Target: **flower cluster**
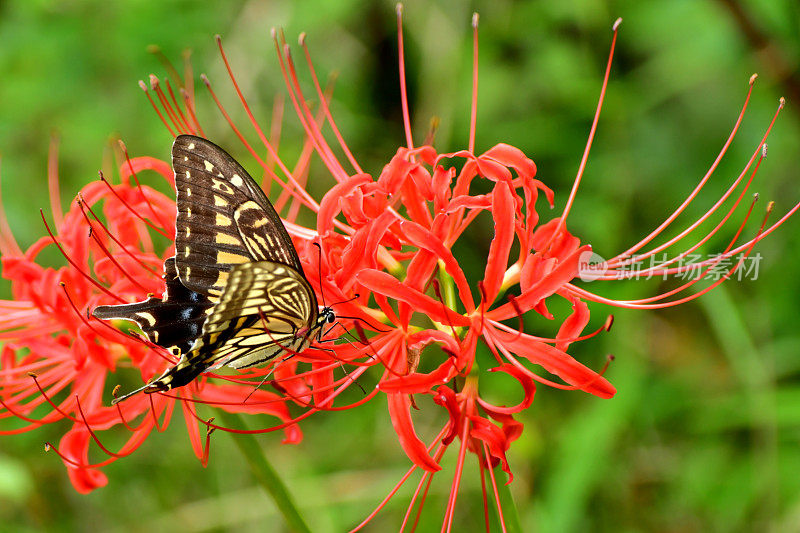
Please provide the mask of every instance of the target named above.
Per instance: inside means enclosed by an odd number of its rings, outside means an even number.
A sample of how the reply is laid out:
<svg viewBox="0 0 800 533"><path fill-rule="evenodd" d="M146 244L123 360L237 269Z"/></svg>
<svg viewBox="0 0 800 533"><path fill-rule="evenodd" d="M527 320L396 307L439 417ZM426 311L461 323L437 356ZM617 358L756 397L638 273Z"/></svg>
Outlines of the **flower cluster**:
<svg viewBox="0 0 800 533"><path fill-rule="evenodd" d="M309 59L310 81L320 106L312 114L283 35L273 34L289 96L307 135L304 150L291 171L276 152L279 123L266 130L258 124L239 88L220 44L220 51L242 105L269 156L250 145L229 118L232 129L262 168L266 181L283 189L275 202L302 260L305 275L323 300L333 303L340 321L325 340L352 335L354 342L319 344L271 368L208 375L185 387L163 394L141 395L109 408L108 375L124 365L136 368L144 381L158 374L176 359L134 333L121 331L86 315L97 305L136 301L163 290L160 267L175 248L157 251L151 238L155 232L174 239L175 201L139 183L137 174L149 168L174 183L168 164L145 156L123 161L118 184L104 180L86 186L66 216L54 208L55 225L52 233L22 253L2 217L0 226L3 275L13 283L14 300L0 302L0 337L4 342L0 372L0 418L10 423L2 432L15 433L65 419L73 425L57 446L77 490L87 492L108 482L98 467L133 452L151 432L167 425L177 404L185 416L196 455L207 461L210 430L224 428L200 416L197 403L213 405L232 412L273 414L280 422L261 431L285 430L287 443L301 439L298 422L315 412L351 408L384 394L399 443L414 464L397 488L419 467L423 472L414 500L439 469L441 457L451 444L459 442L458 461L444 522L451 525L466 451L475 454L483 476L488 473L501 520L495 466L512 475L505 453L524 429L514 415L532 405L537 384L581 390L605 399L614 396L615 389L601 374L568 355L569 346L610 328L610 318L595 332L584 333L589 321L588 300L632 308L667 307L695 298L725 280L738 264L709 286L684 297L675 296L700 281L700 277L666 293L633 302L606 299L574 284L592 250L567 230L567 218L585 167L608 80L618 24L614 24L614 38L595 119L573 189L562 214L542 224L536 207L555 205L553 192L536 177L536 165L520 149L500 143L479 154L474 148L477 88L477 16L473 21L476 48L469 148L445 154L413 143L404 83L399 10L398 31L406 142L375 177L362 169L341 137L328 108L329 94L323 91ZM743 198L766 152L767 130L748 164L719 202L685 232L648 252L639 252L673 222L705 184L734 138L748 101L714 165L679 209L637 245L605 263L600 279L626 278L632 253L640 262L685 238L738 189L738 199L716 228L674 259L692 253L726 223ZM205 134L196 117L193 91L177 79L179 99L170 83L153 78L142 87L170 133ZM486 219L494 227L480 279L469 279L456 252L469 227ZM547 306L554 299L563 299L572 307L552 339L523 332L522 316L533 312L555 321ZM424 442L416 432L412 416L416 396L428 396L440 410L442 427L432 442ZM89 463L89 442L116 425L132 432L127 444L100 463ZM495 405L480 393L487 372L505 374L519 389L517 405ZM710 269L736 254L745 259L755 244L796 211L797 206L766 230L764 222L754 237L736 245L752 204L729 247L700 267ZM312 152L324 162L334 183L319 202L304 189ZM39 266L37 254L51 244L59 247L69 264L58 269ZM348 405L337 398L362 376L378 385ZM322 133L327 124L353 170L346 170ZM316 214L316 228L306 228L295 223L302 208ZM229 117L205 76L200 76L223 115ZM252 389L270 373L273 392ZM660 262L653 274L682 272ZM477 362L483 344L492 356ZM207 427L205 446L199 428ZM299 41L308 59L305 39Z"/></svg>

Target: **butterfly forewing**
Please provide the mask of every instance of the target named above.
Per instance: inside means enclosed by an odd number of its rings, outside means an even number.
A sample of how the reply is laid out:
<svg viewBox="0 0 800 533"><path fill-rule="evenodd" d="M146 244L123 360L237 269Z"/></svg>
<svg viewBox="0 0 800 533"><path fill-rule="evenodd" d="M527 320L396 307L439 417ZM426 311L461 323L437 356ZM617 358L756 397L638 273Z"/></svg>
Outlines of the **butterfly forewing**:
<svg viewBox="0 0 800 533"><path fill-rule="evenodd" d="M172 151L173 167L175 171L178 213L176 223L176 263L181 282L192 290L217 298L226 285L228 274L235 265L264 260L285 264L299 271L302 267L290 238L277 214L264 193L239 163L216 145L202 138L182 134L174 142Z"/></svg>

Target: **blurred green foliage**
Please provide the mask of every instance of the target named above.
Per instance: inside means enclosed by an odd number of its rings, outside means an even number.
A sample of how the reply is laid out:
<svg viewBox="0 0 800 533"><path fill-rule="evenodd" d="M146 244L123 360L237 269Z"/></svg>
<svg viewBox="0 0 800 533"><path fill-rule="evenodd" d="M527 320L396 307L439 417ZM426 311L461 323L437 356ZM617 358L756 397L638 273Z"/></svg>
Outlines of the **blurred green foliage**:
<svg viewBox="0 0 800 533"><path fill-rule="evenodd" d="M614 18L624 17L608 94L587 171L570 219L570 229L603 256L612 256L638 241L677 207L712 163L735 121L753 71L761 75L739 136L708 186L680 220L674 234L707 209L736 176L756 146L782 95L799 97L800 8L794 0L486 2L410 1L404 6L407 62L415 136L421 140L433 115L441 120L435 143L440 152L466 147L469 119L472 10L480 11L480 87L476 146L479 152L498 142L513 143L536 161L540 178L556 191L557 213L563 207L581 155L598 96ZM792 220L757 248L763 257L757 281L731 282L691 304L667 311L636 312L592 306L594 326L614 311L617 321L613 332L573 347L575 357L599 368L608 352L617 355L608 375L620 391L612 401L540 387L535 404L523 417L527 429L508 456L516 476L512 487L525 531L800 531L800 336L796 327L800 289L799 220ZM135 83L152 72L164 77L163 65L145 49L154 43L179 66L184 49L191 49L195 76L206 71L241 126L247 123L235 102L212 38L218 32L257 116L266 122L283 83L269 36L270 26L283 27L290 42L306 30L318 73L339 72L332 107L339 126L364 169L377 174L403 140L397 80L394 4L355 0L194 2L190 1L0 1L0 136L4 203L14 231L23 247L44 234L36 209L48 206L46 168L50 135L61 136L59 163L63 203L111 162L110 138L122 137L132 154L167 157L171 140ZM137 453L106 468L110 485L86 496L73 492L59 457L43 453L43 442L57 439L65 428L50 427L0 440L0 531L163 531L281 530L282 524L226 434L214 434L210 467L203 469L192 453L180 422L161 434L153 434ZM315 531L342 531L364 518L409 466L379 400L354 411L316 416L303 425L306 438L300 446L281 446L277 434L262 437L265 451L284 476ZM796 185L800 139L800 99L790 99L773 132L755 188L782 214L800 199ZM459 499L455 530L476 530L483 518L475 461L468 461ZM419 531L441 527L455 454L448 453L431 490ZM207 134L252 165L204 92L198 88L199 112ZM642 298L671 285L653 280L589 287L613 298ZM397 529L413 486L408 485L369 526L372 531ZM475 234L476 247L458 251L478 279L488 241ZM291 155L303 140L287 106L282 147ZM310 188L318 197L331 182L317 164ZM422 411L419 424L426 436L439 422ZM704 249L705 254L721 250L734 232L730 231Z"/></svg>

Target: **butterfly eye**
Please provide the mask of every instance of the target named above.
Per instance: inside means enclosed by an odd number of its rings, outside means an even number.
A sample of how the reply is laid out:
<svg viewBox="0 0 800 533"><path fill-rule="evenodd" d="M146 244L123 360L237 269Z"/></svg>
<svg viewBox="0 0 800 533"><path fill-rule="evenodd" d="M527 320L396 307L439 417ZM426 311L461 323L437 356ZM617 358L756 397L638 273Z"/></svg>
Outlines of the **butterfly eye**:
<svg viewBox="0 0 800 533"><path fill-rule="evenodd" d="M329 323L333 323L335 320L335 315L332 311L328 311L326 318L326 321Z"/></svg>

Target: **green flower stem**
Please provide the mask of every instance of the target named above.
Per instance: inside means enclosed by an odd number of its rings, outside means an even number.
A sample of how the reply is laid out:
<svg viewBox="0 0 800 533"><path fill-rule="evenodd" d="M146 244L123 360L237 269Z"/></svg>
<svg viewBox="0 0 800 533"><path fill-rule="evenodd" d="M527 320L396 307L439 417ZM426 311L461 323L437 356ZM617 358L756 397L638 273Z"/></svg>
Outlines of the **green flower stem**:
<svg viewBox="0 0 800 533"><path fill-rule="evenodd" d="M454 280L446 271L444 267L444 263L440 260L439 265L439 271L438 276L445 305L450 308L457 311L457 301Z"/></svg>
<svg viewBox="0 0 800 533"><path fill-rule="evenodd" d="M311 531L302 516L286 486L265 456L261 447L255 437L251 434L232 434L232 438L251 466L252 472L258 481L269 493L286 522L287 527L294 532L307 532ZM226 426L242 428L246 427L244 419L238 414L227 412L219 409L218 416Z"/></svg>
<svg viewBox="0 0 800 533"><path fill-rule="evenodd" d="M502 481L507 476L498 466L495 470L495 477L497 481L497 489L502 510L507 533L521 533L522 530L516 504L511 493L509 485Z"/></svg>

